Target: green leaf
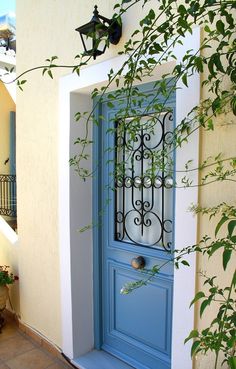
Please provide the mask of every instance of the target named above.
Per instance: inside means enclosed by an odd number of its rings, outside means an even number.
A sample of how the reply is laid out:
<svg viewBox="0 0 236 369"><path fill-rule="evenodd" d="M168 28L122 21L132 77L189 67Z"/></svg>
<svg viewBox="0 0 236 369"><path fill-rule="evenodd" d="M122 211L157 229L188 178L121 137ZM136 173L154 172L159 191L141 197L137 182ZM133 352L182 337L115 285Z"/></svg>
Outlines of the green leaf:
<svg viewBox="0 0 236 369"><path fill-rule="evenodd" d="M201 72L202 74L203 70L203 65L202 58L200 57L196 57L194 63L196 65L198 72Z"/></svg>
<svg viewBox="0 0 236 369"><path fill-rule="evenodd" d="M114 104L113 103L109 101L108 103L107 101L107 106L110 108L114 108Z"/></svg>
<svg viewBox="0 0 236 369"><path fill-rule="evenodd" d="M215 15L215 12L214 12L210 10L209 12L208 10L208 16L211 23L213 23Z"/></svg>
<svg viewBox="0 0 236 369"><path fill-rule="evenodd" d="M159 44L155 42L154 41L153 48L154 48L156 52L162 52L163 50L163 48L159 45L161 44Z"/></svg>
<svg viewBox="0 0 236 369"><path fill-rule="evenodd" d="M208 119L207 124L207 130L214 130L214 126L213 121L212 119Z"/></svg>
<svg viewBox="0 0 236 369"><path fill-rule="evenodd" d="M190 265L186 260L182 260L181 263L186 266L190 266Z"/></svg>
<svg viewBox="0 0 236 369"><path fill-rule="evenodd" d="M234 115L236 115L236 97L234 96L231 101L230 104ZM236 72L235 74L235 79L236 77Z"/></svg>
<svg viewBox="0 0 236 369"><path fill-rule="evenodd" d="M196 352L201 342L198 340L194 342L193 342L191 350L191 357L193 357L193 356Z"/></svg>
<svg viewBox="0 0 236 369"><path fill-rule="evenodd" d="M198 2L199 1L193 1L190 3L191 5L190 9L188 9L189 13L193 16L195 16L196 12L198 11L200 6ZM186 2L187 4L187 1Z"/></svg>
<svg viewBox="0 0 236 369"><path fill-rule="evenodd" d="M225 34L225 28L224 23L220 20L219 19L216 23L216 28L219 33L223 35Z"/></svg>
<svg viewBox="0 0 236 369"><path fill-rule="evenodd" d="M212 32L211 31L208 25L207 24L204 28L204 31L208 33Z"/></svg>
<svg viewBox="0 0 236 369"><path fill-rule="evenodd" d="M230 238L233 243L236 244L236 235L232 236L230 237L232 238Z"/></svg>
<svg viewBox="0 0 236 369"><path fill-rule="evenodd" d="M141 32L139 31L141 30L135 30L132 35L132 37Z"/></svg>
<svg viewBox="0 0 236 369"><path fill-rule="evenodd" d="M236 272L235 270L232 281L233 286L235 286L236 284Z"/></svg>
<svg viewBox="0 0 236 369"><path fill-rule="evenodd" d="M228 219L228 217L224 216L223 216L220 221L217 225L215 229L215 237L216 237L219 231L222 226Z"/></svg>
<svg viewBox="0 0 236 369"><path fill-rule="evenodd" d="M217 113L217 112L221 105L221 101L219 97L217 97L217 99L216 97L212 103L212 107L213 113Z"/></svg>
<svg viewBox="0 0 236 369"><path fill-rule="evenodd" d="M221 64L220 54L215 54L214 57L214 64L216 65L217 69L218 70L222 72L223 73L225 73L222 63Z"/></svg>
<svg viewBox="0 0 236 369"><path fill-rule="evenodd" d="M211 248L209 250L209 257L213 255L213 253L219 249L220 248L224 246L222 242L218 241L220 242L214 242L216 243L212 244Z"/></svg>
<svg viewBox="0 0 236 369"><path fill-rule="evenodd" d="M199 291L195 296L193 300L191 301L190 306L190 307L200 299L204 297L205 297L205 293L203 291Z"/></svg>
<svg viewBox="0 0 236 369"><path fill-rule="evenodd" d="M199 334L198 330L192 330L189 335L184 341L184 344L190 340L190 339L195 338L199 336Z"/></svg>
<svg viewBox="0 0 236 369"><path fill-rule="evenodd" d="M178 21L178 25L185 29L189 29L189 25L187 21L184 19L180 17L179 17Z"/></svg>
<svg viewBox="0 0 236 369"><path fill-rule="evenodd" d="M234 229L236 226L236 220L231 220L228 224L228 231L230 238L233 234Z"/></svg>
<svg viewBox="0 0 236 369"><path fill-rule="evenodd" d="M48 70L47 72L51 79L52 78L53 80L53 76L51 70Z"/></svg>
<svg viewBox="0 0 236 369"><path fill-rule="evenodd" d="M154 18L155 20L155 13L153 9L152 8L149 12L148 17L149 15L149 18L153 20Z"/></svg>
<svg viewBox="0 0 236 369"><path fill-rule="evenodd" d="M228 360L229 368L232 369L236 369L236 356L232 357L231 356Z"/></svg>
<svg viewBox="0 0 236 369"><path fill-rule="evenodd" d="M226 20L227 22L230 26L231 27L233 28L234 26L234 19L232 15L233 14L227 14L226 16Z"/></svg>
<svg viewBox="0 0 236 369"><path fill-rule="evenodd" d="M223 267L225 271L227 267L227 265L231 257L232 251L233 250L225 250L223 253Z"/></svg>
<svg viewBox="0 0 236 369"><path fill-rule="evenodd" d="M205 309L210 303L211 302L207 299L203 301L200 307L200 317L202 317L202 315Z"/></svg>
<svg viewBox="0 0 236 369"><path fill-rule="evenodd" d="M209 62L208 63L208 68L211 75L215 75L214 66L214 56L213 54L210 58Z"/></svg>
<svg viewBox="0 0 236 369"><path fill-rule="evenodd" d="M202 330L201 334L204 336L206 336L208 333L210 329L211 328L207 328L203 330Z"/></svg>
<svg viewBox="0 0 236 369"><path fill-rule="evenodd" d="M187 73L185 73L182 77L182 81L187 88L188 86L187 77Z"/></svg>
<svg viewBox="0 0 236 369"><path fill-rule="evenodd" d="M182 17L185 13L186 15L186 7L185 9L184 5L180 5L178 8L178 13L182 14L181 15Z"/></svg>
<svg viewBox="0 0 236 369"><path fill-rule="evenodd" d="M156 60L153 58L148 58L147 62L150 64L156 64Z"/></svg>

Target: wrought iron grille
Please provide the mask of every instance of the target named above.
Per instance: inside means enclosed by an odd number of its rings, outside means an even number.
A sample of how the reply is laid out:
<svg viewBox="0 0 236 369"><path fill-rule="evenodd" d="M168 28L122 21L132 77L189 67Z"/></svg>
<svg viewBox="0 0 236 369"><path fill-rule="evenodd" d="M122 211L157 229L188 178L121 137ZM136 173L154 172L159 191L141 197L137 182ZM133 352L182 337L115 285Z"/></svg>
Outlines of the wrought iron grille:
<svg viewBox="0 0 236 369"><path fill-rule="evenodd" d="M115 142L116 152L115 208L115 240L119 241L132 243L136 245L141 245L145 247L163 249L161 250L171 251L172 235L173 203L173 176L165 173L164 162L162 168L153 170L155 158L155 153L167 150L168 145L173 139L173 113L168 111L160 114L156 117L152 117L144 116L136 118L131 118L117 122ZM137 127L134 135L134 124ZM169 153L173 158L173 154Z"/></svg>
<svg viewBox="0 0 236 369"><path fill-rule="evenodd" d="M17 212L16 205L16 175L0 175L0 215L15 217L16 217Z"/></svg>

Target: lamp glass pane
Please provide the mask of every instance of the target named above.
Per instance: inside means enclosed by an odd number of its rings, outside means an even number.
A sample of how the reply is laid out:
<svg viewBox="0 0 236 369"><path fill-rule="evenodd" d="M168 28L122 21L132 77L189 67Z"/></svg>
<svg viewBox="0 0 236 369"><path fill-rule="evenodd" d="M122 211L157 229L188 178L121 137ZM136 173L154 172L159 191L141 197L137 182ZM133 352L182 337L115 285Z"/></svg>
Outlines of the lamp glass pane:
<svg viewBox="0 0 236 369"><path fill-rule="evenodd" d="M87 35L82 35L86 49L87 52L93 49L93 41L92 37L91 37Z"/></svg>
<svg viewBox="0 0 236 369"><path fill-rule="evenodd" d="M106 46L106 39L102 38L104 39L101 39L97 48L102 54L105 50Z"/></svg>

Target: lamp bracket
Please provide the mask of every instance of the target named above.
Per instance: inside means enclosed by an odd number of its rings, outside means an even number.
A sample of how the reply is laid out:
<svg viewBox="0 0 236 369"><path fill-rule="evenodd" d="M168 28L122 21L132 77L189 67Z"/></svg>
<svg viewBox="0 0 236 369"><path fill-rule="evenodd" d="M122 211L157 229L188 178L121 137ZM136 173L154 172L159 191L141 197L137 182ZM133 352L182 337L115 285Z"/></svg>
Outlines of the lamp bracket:
<svg viewBox="0 0 236 369"><path fill-rule="evenodd" d="M95 4L94 11L94 15L95 19L96 17L103 21L103 22L108 24L109 28L108 29L108 38L110 43L115 45L118 44L122 34L122 27L120 23L115 18L109 19L99 14L98 9L97 11L97 7Z"/></svg>

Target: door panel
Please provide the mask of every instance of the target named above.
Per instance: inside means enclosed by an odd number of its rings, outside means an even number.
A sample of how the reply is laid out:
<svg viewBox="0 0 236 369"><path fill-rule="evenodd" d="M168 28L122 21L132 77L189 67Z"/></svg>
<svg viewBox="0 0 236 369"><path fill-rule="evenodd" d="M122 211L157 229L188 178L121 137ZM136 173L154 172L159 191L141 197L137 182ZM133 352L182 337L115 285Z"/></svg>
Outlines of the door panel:
<svg viewBox="0 0 236 369"><path fill-rule="evenodd" d="M100 211L102 215L100 241L101 268L100 269L102 288L100 296L102 309L101 348L122 359L138 369L171 369L171 336L173 281L173 267L172 263L167 263L161 271L148 285L135 290L131 294L125 295L121 294L122 287L128 282L134 282L145 278L145 274L132 268L131 261L134 257L141 256L145 258L145 268L149 269L153 266L162 264L170 259L170 251L173 246L174 202L173 177L158 170L152 176L148 170L152 165L152 152L156 149L163 149L171 138L174 125L174 109L175 99L172 95L168 102L168 111L155 116L156 125L150 132L146 130L148 122L148 116L155 114L154 110L147 110L144 105L137 112L138 119L141 123L134 137L129 137L129 126L135 119L133 110L129 118L122 122L115 119L117 108L108 108L106 100L100 105L99 112L105 119L101 125L100 166L101 202ZM120 172L116 170L124 159L126 163ZM125 102L120 101L116 104L122 106ZM119 124L123 126L119 131Z"/></svg>
<svg viewBox="0 0 236 369"><path fill-rule="evenodd" d="M171 313L170 305L171 297L171 282L160 278L150 283L147 287L136 290L131 294L127 295L120 294L120 290L127 280L134 281L141 277L139 273L118 264L111 262L109 266L110 270L110 274L109 278L110 282L111 299L113 299L113 304L111 304L109 314L111 318L110 334L116 334L121 333L120 337L125 340L127 336L138 343L146 345L151 348L160 350L165 353L169 352L168 340L170 325L168 326L171 317L167 315ZM116 307L114 310L112 305Z"/></svg>

